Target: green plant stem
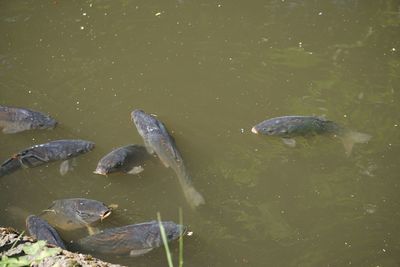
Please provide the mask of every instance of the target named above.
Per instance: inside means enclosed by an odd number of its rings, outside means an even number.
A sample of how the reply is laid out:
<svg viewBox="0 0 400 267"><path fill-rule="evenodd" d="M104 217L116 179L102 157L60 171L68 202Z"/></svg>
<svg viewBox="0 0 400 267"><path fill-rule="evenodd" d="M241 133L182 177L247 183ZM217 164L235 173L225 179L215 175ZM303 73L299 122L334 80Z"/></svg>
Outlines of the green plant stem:
<svg viewBox="0 0 400 267"><path fill-rule="evenodd" d="M183 267L183 232L182 234L183 229L181 226L180 230L179 247L179 267ZM183 216L182 209L180 206L179 211L179 224L182 225L183 225Z"/></svg>
<svg viewBox="0 0 400 267"><path fill-rule="evenodd" d="M169 267L173 267L172 257L170 252L166 235L165 230L162 224L161 220L161 216L159 212L157 212L157 217L159 225L161 235L163 243L165 248L168 264Z"/></svg>

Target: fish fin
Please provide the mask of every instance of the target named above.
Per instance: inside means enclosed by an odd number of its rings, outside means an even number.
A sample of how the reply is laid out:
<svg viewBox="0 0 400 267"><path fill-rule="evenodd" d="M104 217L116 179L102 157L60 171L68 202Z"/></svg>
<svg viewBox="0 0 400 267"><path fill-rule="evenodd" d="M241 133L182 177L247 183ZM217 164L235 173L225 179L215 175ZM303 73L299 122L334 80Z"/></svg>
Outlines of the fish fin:
<svg viewBox="0 0 400 267"><path fill-rule="evenodd" d="M291 138L282 138L283 143L288 146L293 148L294 147L296 146L296 140Z"/></svg>
<svg viewBox="0 0 400 267"><path fill-rule="evenodd" d="M342 137L341 135L341 139L344 146L346 155L349 156L350 156L353 147L355 143L366 143L370 140L372 136L368 134L352 131L347 131Z"/></svg>
<svg viewBox="0 0 400 267"><path fill-rule="evenodd" d="M89 235L93 235L99 233L100 231L98 228L89 226L88 224L86 227Z"/></svg>
<svg viewBox="0 0 400 267"><path fill-rule="evenodd" d="M7 126L3 128L2 132L6 134L12 134L20 132L26 130L20 127L18 127L14 125L7 125Z"/></svg>
<svg viewBox="0 0 400 267"><path fill-rule="evenodd" d="M63 161L60 165L60 170L59 170L61 175L65 175L67 172L72 170L73 169L70 161L68 160Z"/></svg>
<svg viewBox="0 0 400 267"><path fill-rule="evenodd" d="M153 248L149 248L147 249L143 249L131 250L129 254L129 256L133 257L142 255L151 251L152 249L153 251Z"/></svg>
<svg viewBox="0 0 400 267"><path fill-rule="evenodd" d="M323 121L328 121L326 114L323 114L316 117Z"/></svg>
<svg viewBox="0 0 400 267"><path fill-rule="evenodd" d="M141 166L136 166L126 172L129 174L138 174L144 171L144 168Z"/></svg>
<svg viewBox="0 0 400 267"><path fill-rule="evenodd" d="M147 151L149 154L154 154L155 153L154 149L149 146L148 147L147 143L145 147Z"/></svg>
<svg viewBox="0 0 400 267"><path fill-rule="evenodd" d="M20 161L19 158L16 158L12 157L3 163L0 167L0 177L11 173L23 167L23 166Z"/></svg>
<svg viewBox="0 0 400 267"><path fill-rule="evenodd" d="M171 166L164 160L162 159L164 158L160 157L159 158L165 167L168 168Z"/></svg>

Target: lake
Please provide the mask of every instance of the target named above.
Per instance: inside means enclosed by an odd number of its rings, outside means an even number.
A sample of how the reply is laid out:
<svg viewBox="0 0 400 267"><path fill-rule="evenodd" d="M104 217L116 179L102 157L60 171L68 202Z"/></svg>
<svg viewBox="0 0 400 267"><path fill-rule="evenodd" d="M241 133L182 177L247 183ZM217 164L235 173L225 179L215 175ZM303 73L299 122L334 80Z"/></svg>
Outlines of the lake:
<svg viewBox="0 0 400 267"><path fill-rule="evenodd" d="M104 223L104 228L154 220L158 211L164 220L178 221L178 208L182 208L184 222L194 234L184 238L184 266L399 266L400 262L400 104L400 2L395 0L360 1L356 0L332 0L324 1L302 0L204 1L182 0L160 1L62 1L1 1L0 9L0 105L24 107L45 112L56 118L60 125L53 130L27 131L15 134L0 134L0 161L29 146L59 139L84 139L96 142L96 149L75 159L73 170L62 176L57 162L35 168L20 170L0 179L0 225L25 230L25 215L41 213L54 199L77 197L91 198L119 206ZM137 175L116 174L105 176L93 174L99 159L114 148L129 144L144 144L130 118L130 111L139 108L158 116L173 136L192 177L194 186L205 197L206 205L194 210L187 205L175 173L158 162L146 164L144 172ZM252 134L251 127L266 119L286 115L309 115L322 116L352 130L372 135L368 143L355 145L348 157L340 140L326 135L297 137L295 147L286 146L280 138ZM167 266L164 249L160 248L138 258L99 256L105 260L130 266ZM171 248L176 262L178 252L178 242L172 242Z"/></svg>

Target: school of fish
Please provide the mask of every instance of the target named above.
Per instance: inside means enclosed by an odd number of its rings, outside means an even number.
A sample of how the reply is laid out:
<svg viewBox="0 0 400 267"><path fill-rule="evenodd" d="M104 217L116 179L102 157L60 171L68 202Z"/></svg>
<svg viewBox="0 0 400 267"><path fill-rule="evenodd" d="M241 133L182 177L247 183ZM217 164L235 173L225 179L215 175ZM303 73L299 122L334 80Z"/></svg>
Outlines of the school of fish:
<svg viewBox="0 0 400 267"><path fill-rule="evenodd" d="M57 199L50 206L37 215L29 215L26 219L26 227L29 234L38 240L46 240L49 245L89 253L134 256L143 255L162 245L161 224L166 234L168 242L182 238L187 232L187 227L168 221L164 222L150 221L103 229L97 227L100 222L111 216L112 208L100 201L83 198ZM148 161L160 162L167 168L171 168L176 175L183 194L189 206L194 209L206 203L205 198L196 188L174 139L165 126L157 117L140 109L136 109L131 112L131 119L143 141L144 145L136 144L129 144L116 148L100 159L93 173L106 176L117 173L136 174L142 172ZM367 143L372 136L349 129L322 117L297 115L299 116L284 116L267 119L252 127L250 132L257 134L280 137L286 145L293 147L297 145L294 138L300 136L327 135L342 140L346 153L349 157L355 143ZM61 162L60 174L65 175L70 169L70 160L78 156L92 151L95 147L94 142L77 139L56 140L22 149L7 158L0 166L0 177L10 175L19 169L32 168L57 161ZM48 115L41 112L25 108L0 106L0 126L4 134L12 134L28 130L47 129L54 129L57 125L57 121ZM63 241L63 233L83 229L86 234L71 244Z"/></svg>

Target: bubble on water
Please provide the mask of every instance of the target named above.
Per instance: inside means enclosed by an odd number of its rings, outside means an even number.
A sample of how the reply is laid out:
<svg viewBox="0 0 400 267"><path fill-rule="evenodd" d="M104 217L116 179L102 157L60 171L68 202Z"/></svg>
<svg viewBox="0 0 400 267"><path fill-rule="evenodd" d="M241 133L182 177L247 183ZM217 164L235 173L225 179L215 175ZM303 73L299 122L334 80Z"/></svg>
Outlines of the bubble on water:
<svg viewBox="0 0 400 267"><path fill-rule="evenodd" d="M373 204L364 204L363 209L364 209L366 213L371 214L375 213L377 209L377 205Z"/></svg>

